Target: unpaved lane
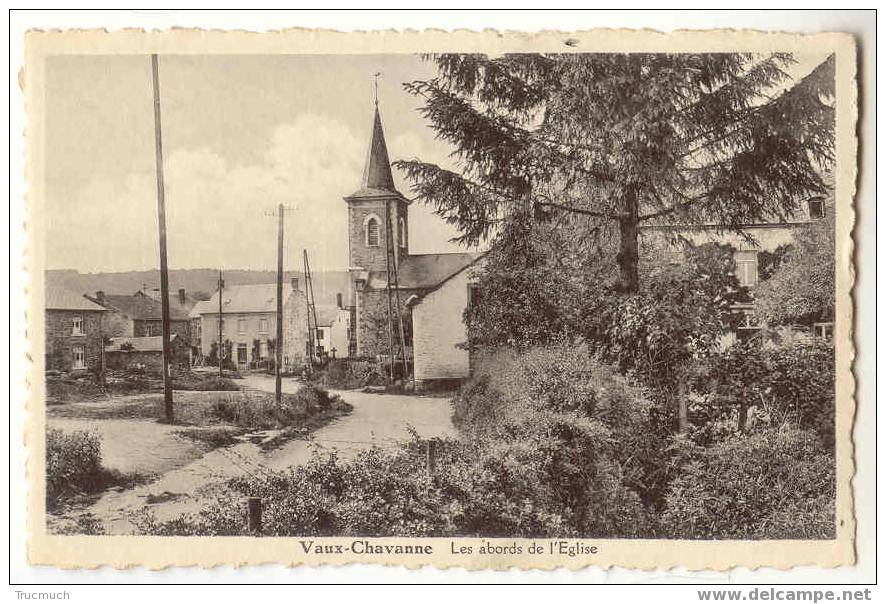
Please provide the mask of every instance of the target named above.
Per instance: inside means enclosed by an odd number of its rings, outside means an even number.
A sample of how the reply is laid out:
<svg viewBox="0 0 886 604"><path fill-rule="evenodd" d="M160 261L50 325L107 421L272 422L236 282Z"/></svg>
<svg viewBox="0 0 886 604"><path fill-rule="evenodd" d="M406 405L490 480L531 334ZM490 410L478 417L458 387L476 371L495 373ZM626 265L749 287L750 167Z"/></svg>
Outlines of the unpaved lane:
<svg viewBox="0 0 886 604"><path fill-rule="evenodd" d="M456 434L450 418L449 399L406 395L371 394L353 391L333 391L354 407L352 413L334 420L305 439L293 439L267 452L251 441L213 450L188 464L170 470L151 483L126 490L107 492L94 504L84 511L95 515L109 534L131 534L138 530L132 522L133 515L146 510L159 520L168 520L185 513L197 512L202 507L207 492L220 487L228 479L240 476L259 475L270 470L280 470L306 462L311 457L313 448L338 451L340 458L348 460L359 452L374 445L387 448L410 438L410 426L422 437L449 436ZM274 377L262 375L249 375L241 382L242 386L270 392L274 391ZM295 392L300 385L294 380L283 380L283 392ZM130 458L138 454L150 455L149 450L136 453L127 451L120 454ZM100 424L104 420L96 420L89 423Z"/></svg>

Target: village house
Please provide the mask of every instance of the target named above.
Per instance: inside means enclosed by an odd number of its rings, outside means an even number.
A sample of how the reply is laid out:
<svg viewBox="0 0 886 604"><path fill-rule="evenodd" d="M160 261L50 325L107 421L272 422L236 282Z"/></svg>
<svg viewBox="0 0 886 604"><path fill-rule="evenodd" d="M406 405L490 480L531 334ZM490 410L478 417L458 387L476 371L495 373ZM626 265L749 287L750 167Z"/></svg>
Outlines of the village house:
<svg viewBox="0 0 886 604"><path fill-rule="evenodd" d="M93 371L101 367L101 355L104 332L103 318L106 313L105 308L92 302L82 295L57 286L47 284L45 290L45 369L64 372Z"/></svg>
<svg viewBox="0 0 886 604"><path fill-rule="evenodd" d="M395 187L378 107L376 106L367 158L360 188L344 198L348 206L349 242L349 268L352 288L351 298L355 311L355 354L362 357L389 357L387 311L389 278L395 314L398 306L402 314L407 358L414 358L414 377L418 384L440 380L462 380L470 375L469 354L461 345L468 340L462 316L470 295L470 269L483 255L478 253L409 254L408 210L410 203Z"/></svg>
<svg viewBox="0 0 886 604"><path fill-rule="evenodd" d="M668 249L672 252L678 252L680 240L695 245L710 243L730 245L734 250L735 274L739 284L747 288L752 300L734 305L735 312L741 315L741 323L736 332L723 337L721 344L727 347L738 341L744 341L758 335L763 327L755 317L753 295L761 279L760 270L762 254L775 254L779 249L793 244L797 230L805 228L825 219L827 211L833 211L833 187L831 182L831 192L828 197L814 196L801 202L800 211L791 217L775 218L741 227L749 238L726 230L722 225L712 224L646 226L641 229L642 238L661 249ZM812 325L809 335L826 338L831 337L833 332L833 320ZM789 329L795 332L803 327L780 328L780 332Z"/></svg>
<svg viewBox="0 0 886 604"><path fill-rule="evenodd" d="M163 356L163 347L162 336L136 337L123 336L111 338L105 347L105 363L108 369L138 369L153 373L158 373L162 372ZM170 363L171 367L187 368L189 364L189 345L180 337L173 332L170 339Z"/></svg>
<svg viewBox="0 0 886 604"><path fill-rule="evenodd" d="M150 337L162 335L162 305L159 300L140 290L131 295L115 294L107 294L102 291L97 291L94 296L86 296L92 301L107 309L107 335L114 337ZM176 334L186 343L190 342L190 333L189 300L184 289L179 289L176 295L170 295L170 334Z"/></svg>
<svg viewBox="0 0 886 604"><path fill-rule="evenodd" d="M276 284L266 284L229 286L222 289L222 342L230 342L233 363L241 370L268 368L275 356L277 316ZM305 295L299 288L298 278L293 278L288 286L284 286L283 313L283 371L297 370L305 364L307 349L307 309ZM218 348L219 334L219 292L216 291L210 300L198 302L191 311L190 317L198 322L199 353L204 361L209 359Z"/></svg>
<svg viewBox="0 0 886 604"><path fill-rule="evenodd" d="M352 322L352 310L341 307L342 297L339 293L337 297L338 303L334 305L316 304L317 326L313 334L313 339L318 354L322 357L338 359L350 357Z"/></svg>

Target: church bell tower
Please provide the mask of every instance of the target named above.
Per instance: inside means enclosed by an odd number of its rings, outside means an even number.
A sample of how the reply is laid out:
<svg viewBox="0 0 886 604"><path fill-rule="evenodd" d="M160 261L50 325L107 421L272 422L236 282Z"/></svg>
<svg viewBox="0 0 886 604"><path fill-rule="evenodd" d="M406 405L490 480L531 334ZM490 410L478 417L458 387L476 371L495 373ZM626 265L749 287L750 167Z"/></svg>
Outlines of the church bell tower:
<svg viewBox="0 0 886 604"><path fill-rule="evenodd" d="M398 265L402 258L408 254L408 201L395 188L379 110L376 102L368 152L360 188L344 198L348 206L349 248L349 261L351 269L361 269L372 272L387 272L388 236L390 231L394 262ZM390 219L390 228L385 227L386 218Z"/></svg>

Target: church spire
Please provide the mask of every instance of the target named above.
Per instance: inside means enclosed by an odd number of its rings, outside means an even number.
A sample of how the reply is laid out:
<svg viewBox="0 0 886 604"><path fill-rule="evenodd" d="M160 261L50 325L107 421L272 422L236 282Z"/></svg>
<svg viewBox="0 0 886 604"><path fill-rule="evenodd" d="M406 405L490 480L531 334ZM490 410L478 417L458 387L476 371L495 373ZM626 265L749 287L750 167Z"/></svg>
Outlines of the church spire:
<svg viewBox="0 0 886 604"><path fill-rule="evenodd" d="M395 192L394 184L379 111L376 99L372 133L361 186L365 189L377 189Z"/></svg>

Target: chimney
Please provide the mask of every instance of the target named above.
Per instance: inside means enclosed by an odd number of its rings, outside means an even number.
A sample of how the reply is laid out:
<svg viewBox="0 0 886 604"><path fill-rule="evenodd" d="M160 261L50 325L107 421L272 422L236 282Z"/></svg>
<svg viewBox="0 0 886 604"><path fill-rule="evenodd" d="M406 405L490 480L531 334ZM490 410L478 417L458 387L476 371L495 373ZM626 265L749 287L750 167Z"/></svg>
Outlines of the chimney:
<svg viewBox="0 0 886 604"><path fill-rule="evenodd" d="M105 304L105 295L104 291L100 290L97 290L95 296L96 300L99 305L104 306Z"/></svg>
<svg viewBox="0 0 886 604"><path fill-rule="evenodd" d="M178 294L179 302L181 305L185 305L186 301L186 291L183 287L178 289Z"/></svg>
<svg viewBox="0 0 886 604"><path fill-rule="evenodd" d="M342 296L342 292L341 294L340 292L336 294L336 299L337 307L340 309L344 308L343 307Z"/></svg>
<svg viewBox="0 0 886 604"><path fill-rule="evenodd" d="M291 280L291 287L293 291L298 291L299 289L299 278L297 277L292 277Z"/></svg>

